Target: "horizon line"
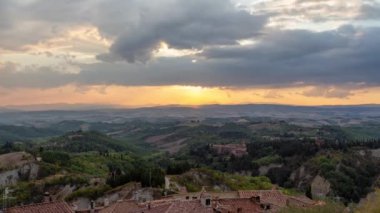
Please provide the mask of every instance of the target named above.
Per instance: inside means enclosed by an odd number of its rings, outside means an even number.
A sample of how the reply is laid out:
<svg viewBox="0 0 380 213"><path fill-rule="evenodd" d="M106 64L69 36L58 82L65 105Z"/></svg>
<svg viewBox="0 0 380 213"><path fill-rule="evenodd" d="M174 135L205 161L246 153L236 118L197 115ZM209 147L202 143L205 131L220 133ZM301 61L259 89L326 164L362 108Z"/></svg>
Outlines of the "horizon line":
<svg viewBox="0 0 380 213"><path fill-rule="evenodd" d="M347 104L315 105L298 105L275 103L250 103L228 104L210 104L188 105L175 104L157 105L151 105L137 106L129 105L131 106L123 105L92 104L72 103L54 103L50 104L43 104L21 105L8 105L0 106L0 110L29 111L76 111L95 110L120 109L118 110L126 109L126 110L154 108L199 108L211 106L248 106L246 105L258 106L262 105L263 106L268 105L277 106L300 107L357 107L380 106L380 104L373 103L357 104ZM57 107L51 107L55 105Z"/></svg>

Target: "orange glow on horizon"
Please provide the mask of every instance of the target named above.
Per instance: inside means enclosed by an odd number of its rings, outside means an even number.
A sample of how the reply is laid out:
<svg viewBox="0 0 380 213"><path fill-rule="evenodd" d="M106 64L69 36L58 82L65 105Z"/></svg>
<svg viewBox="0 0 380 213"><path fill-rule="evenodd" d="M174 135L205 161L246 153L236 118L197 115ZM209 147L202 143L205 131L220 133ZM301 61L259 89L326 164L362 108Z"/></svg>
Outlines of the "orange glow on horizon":
<svg viewBox="0 0 380 213"><path fill-rule="evenodd" d="M0 106L15 105L54 104L58 103L77 104L91 104L114 105L129 107L156 106L161 105L192 105L223 104L256 104L265 103L295 105L334 105L375 104L380 104L379 96L380 92L380 88L372 88L353 91L349 97L343 98L335 98L319 96L307 96L303 93L311 88L309 87L288 88L274 89L250 88L241 89L237 88L202 87L196 86L144 86L136 87L114 86L106 86L102 85L94 86L79 86L70 85L62 87L50 89L8 89L0 88Z"/></svg>

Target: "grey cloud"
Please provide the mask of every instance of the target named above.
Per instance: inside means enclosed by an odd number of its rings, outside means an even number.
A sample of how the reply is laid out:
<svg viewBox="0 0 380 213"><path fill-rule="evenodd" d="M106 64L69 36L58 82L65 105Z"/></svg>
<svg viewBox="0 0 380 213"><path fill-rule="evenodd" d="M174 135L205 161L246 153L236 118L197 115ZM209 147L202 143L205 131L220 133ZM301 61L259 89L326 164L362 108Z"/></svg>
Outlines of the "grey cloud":
<svg viewBox="0 0 380 213"><path fill-rule="evenodd" d="M2 0L0 3L0 49L17 50L22 50L23 46L29 44L34 44L45 39L53 37L59 33L58 31L65 28L68 28L73 23L62 24L58 25L54 22L48 19L39 18L39 16L43 14L33 10L32 5L26 3L26 2L11 0ZM64 14L61 12L62 16Z"/></svg>
<svg viewBox="0 0 380 213"><path fill-rule="evenodd" d="M9 88L13 88L17 87L24 88L49 88L63 86L74 82L75 78L74 74L55 72L53 68L44 66L44 67L29 66L27 67L20 67L20 65L12 63L5 63L0 65L0 87Z"/></svg>
<svg viewBox="0 0 380 213"><path fill-rule="evenodd" d="M179 49L202 48L209 45L227 45L236 44L236 40L253 37L259 32L266 22L266 16L254 16L245 11L240 11L228 0L202 0L184 1L178 0L176 1L165 1L161 2L162 6L149 7L148 9L143 10L137 27L132 27L128 29L116 39L110 50L110 56L101 55L97 58L101 59L113 57L122 58L130 62L140 61L145 62L150 59L154 50L158 48L161 42L165 42L171 47Z"/></svg>
<svg viewBox="0 0 380 213"><path fill-rule="evenodd" d="M300 81L304 85L328 85L336 87L346 86L350 88L380 86L380 73L378 68L380 64L378 57L380 53L380 42L378 38L380 28L374 28L354 29L348 25L338 30L318 33L309 31L301 31L297 30L276 32L264 37L255 45L249 46L239 46L224 48L212 48L208 49L200 55L196 63L192 63L190 57L174 58L163 58L154 60L147 64L136 63L132 64L124 62L112 63L81 64L81 72L77 74L63 74L55 71L51 67L49 72L37 69L32 72L6 72L0 80L0 85L7 87L18 86L41 87L53 87L68 84L85 85L126 85L130 86L165 85L187 85L237 87L286 87L298 85ZM339 90L323 92L323 95L333 97L350 95Z"/></svg>
<svg viewBox="0 0 380 213"><path fill-rule="evenodd" d="M148 64L110 63L102 63L81 65L82 72L75 74L63 74L55 71L51 68L47 71L42 68L37 69L32 72L20 72L8 71L1 75L0 85L4 87L20 86L33 87L53 87L67 84L88 85L126 85L131 86L154 85L187 85L243 87L284 87L295 86L297 82L303 82L303 85L331 85L340 87L345 85L349 88L379 86L380 82L380 74L378 70L380 63L378 56L380 52L380 41L376 38L380 32L380 28L365 29L351 34L346 32L351 32L350 27L345 27L344 30L333 31L318 33L306 31L286 31L280 32L275 36L264 37L257 45L249 46L237 46L233 48L212 48L203 53L203 59L199 58L197 63L192 63L190 58L164 58L155 60ZM319 94L312 90L307 95L323 95L327 97L342 97L350 94L340 90L333 89Z"/></svg>
<svg viewBox="0 0 380 213"><path fill-rule="evenodd" d="M353 1L339 0L298 0L292 1L270 0L260 1L252 3L253 10L264 14L271 14L271 16L276 22L293 23L303 23L304 20L317 24L328 22L334 23L335 22L360 21L377 20L380 16L380 1L376 0L357 0ZM300 17L302 17L302 21L300 21Z"/></svg>
<svg viewBox="0 0 380 213"><path fill-rule="evenodd" d="M283 96L278 93L278 92L274 90L270 90L270 91L263 95L264 98L273 99L283 98Z"/></svg>
<svg viewBox="0 0 380 213"><path fill-rule="evenodd" d="M342 99L347 98L353 95L354 93L350 90L354 90L351 88L344 87L324 86L317 86L313 88L306 91L302 93L302 95L312 97L317 97L336 98L340 98Z"/></svg>
<svg viewBox="0 0 380 213"><path fill-rule="evenodd" d="M52 67L18 68L7 65L0 68L0 87L27 87L48 88L71 84L83 86L99 84L110 85L189 85L243 87L273 87L290 86L302 81L304 85L351 85L380 86L379 58L380 48L380 28L356 28L348 25L332 31L318 32L303 30L273 30L256 37L257 41L254 45L242 46L235 43L237 39L255 37L266 22L266 16L256 16L237 9L227 0L197 0L191 1L169 0L158 1L136 0L120 0L98 1L81 0L75 1L53 1L41 0L25 5L18 5L12 0L0 1L0 48L15 48L19 45L38 41L59 33L61 27L69 26L75 23L91 23L98 27L102 35L116 40L108 53L99 55L98 58L112 63L81 64L81 73L72 74L58 72ZM162 58L151 60L148 64L137 63L115 62L121 60L145 62L151 58L152 50L156 49L160 41L165 41L172 47L181 49L194 48L204 49L204 52L196 56L176 58ZM339 91L330 91L321 95L341 97L349 94ZM35 21L34 25L24 28L22 19ZM197 63L192 63L191 59L197 59Z"/></svg>
<svg viewBox="0 0 380 213"><path fill-rule="evenodd" d="M380 3L376 1L366 1L368 2L364 2L362 6L361 6L359 19L379 19L380 17Z"/></svg>
<svg viewBox="0 0 380 213"><path fill-rule="evenodd" d="M358 5L352 6L352 1L338 0L304 0L288 1L270 0L265 1L258 1L257 3L253 3L253 10L266 14L269 13L278 20L297 21L297 19L299 23L299 17L303 18L301 19L319 23L327 21L334 21L351 20L355 12L360 9Z"/></svg>
<svg viewBox="0 0 380 213"><path fill-rule="evenodd" d="M10 13L12 9L12 6L5 1L0 1L0 27L3 29L7 29L12 25L12 21L10 17Z"/></svg>
<svg viewBox="0 0 380 213"><path fill-rule="evenodd" d="M228 69L235 70L236 76L244 76L248 79L251 79L252 84L260 84L300 82L306 82L306 84L341 84L349 82L363 82L378 85L380 84L380 73L378 70L380 63L376 56L380 53L380 42L377 38L380 28L363 29L357 32L352 32L349 27L345 27L339 30L320 33L298 30L281 32L276 35L272 33L270 36L266 37L256 45L248 46L250 47L242 46L231 48L213 48L206 50L203 54L204 57L215 60L220 61L220 65L229 60L235 60L236 67L226 64L222 70Z"/></svg>
<svg viewBox="0 0 380 213"><path fill-rule="evenodd" d="M150 59L152 52L159 46L161 41L168 43L171 47L182 49L187 48L202 48L208 45L220 45L235 44L236 40L255 36L265 24L267 19L266 15L256 16L252 15L235 7L229 0L194 0L190 1L178 0L163 0L159 1L139 0L101 0L97 1L85 0L72 1L68 0L57 1L45 0L38 0L22 4L17 1L3 0L0 6L0 25L3 29L0 33L0 46L9 49L16 49L26 44L35 43L41 40L55 36L73 25L90 24L97 27L102 35L115 41L111 48L108 56L101 54L98 59L118 60L123 59L131 62L140 61L144 62Z"/></svg>
<svg viewBox="0 0 380 213"><path fill-rule="evenodd" d="M0 0L0 48L11 50L22 50L22 47L29 44L34 44L39 42L59 35L74 26L84 24L98 26L98 27L107 25L116 29L122 29L121 25L125 23L123 20L119 20L120 17L114 18L116 14L100 15L115 8L118 8L119 4L112 4L111 0L106 6L101 4L102 2L106 3L107 1L77 0L79 1L63 0L42 0L28 1L6 0ZM103 35L110 37L118 35L112 34L106 32L102 32ZM123 11L129 14L128 11L124 7ZM112 24L111 22L118 23L119 25ZM128 18L125 14L124 19ZM128 1L122 1L127 3Z"/></svg>
<svg viewBox="0 0 380 213"><path fill-rule="evenodd" d="M355 83L363 83L368 86L380 85L380 74L378 70L380 63L376 56L380 53L380 43L377 38L380 28L365 29L358 31L348 25L338 30L319 33L308 31L284 31L276 33L271 33L268 37L264 37L258 44L250 46L239 46L223 48L210 48L200 55L205 59L199 59L196 64L191 63L189 58L159 60L146 66L119 65L118 71L109 67L100 68L108 71L96 79L106 79L116 75L112 82L117 84L150 85L168 85L177 84L211 86L240 86L244 87L257 86L290 86L297 82L302 82L306 85L316 85L320 84L331 85L341 85ZM90 74L84 78L91 79L90 71L83 73ZM96 70L97 66L86 69Z"/></svg>
<svg viewBox="0 0 380 213"><path fill-rule="evenodd" d="M258 44L247 46L238 46L222 48L208 48L201 54L207 58L245 58L267 60L272 60L273 62L295 58L300 59L309 55L316 54L338 48L342 48L348 46L349 38L341 35L339 31L315 32L304 30L291 30L287 31L275 31L271 32L261 40L260 39ZM345 28L343 32L349 32Z"/></svg>

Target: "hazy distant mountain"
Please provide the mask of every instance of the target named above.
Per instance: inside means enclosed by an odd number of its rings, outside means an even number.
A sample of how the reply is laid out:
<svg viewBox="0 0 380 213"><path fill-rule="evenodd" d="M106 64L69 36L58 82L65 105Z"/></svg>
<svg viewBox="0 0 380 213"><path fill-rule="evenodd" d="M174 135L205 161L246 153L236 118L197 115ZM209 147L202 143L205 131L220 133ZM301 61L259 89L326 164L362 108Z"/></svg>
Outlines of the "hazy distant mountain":
<svg viewBox="0 0 380 213"><path fill-rule="evenodd" d="M0 107L0 112L4 110L1 109L12 110L33 111L39 111L60 110L88 110L103 109L120 108L120 106L112 105L104 105L84 104L72 104L60 103L57 103L53 104L46 104L26 105L10 105L3 108Z"/></svg>
<svg viewBox="0 0 380 213"><path fill-rule="evenodd" d="M193 107L183 106L171 106L153 107L129 109L122 109L115 106L81 105L61 105L53 110L35 111L41 107L45 107L48 105L34 106L33 108L23 107L17 107L18 110L27 109L33 111L16 111L18 112L6 111L0 112L0 123L22 124L43 125L58 122L65 120L73 120L91 122L123 122L129 119L137 118L154 119L166 117L169 118L207 118L256 117L270 117L284 119L321 120L342 119L373 120L380 120L380 105L362 105L340 106L296 106L280 105L260 104L256 105L250 104L245 105L209 105ZM50 108L56 105L49 105Z"/></svg>
<svg viewBox="0 0 380 213"><path fill-rule="evenodd" d="M19 110L16 109L8 108L4 107L0 107L0 113L5 112L15 112Z"/></svg>

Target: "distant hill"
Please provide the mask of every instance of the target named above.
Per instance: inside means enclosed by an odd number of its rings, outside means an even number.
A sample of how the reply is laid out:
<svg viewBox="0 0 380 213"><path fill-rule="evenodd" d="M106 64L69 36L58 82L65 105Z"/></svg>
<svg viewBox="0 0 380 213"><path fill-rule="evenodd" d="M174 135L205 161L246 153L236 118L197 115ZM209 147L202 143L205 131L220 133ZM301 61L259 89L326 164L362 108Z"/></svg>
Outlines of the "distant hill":
<svg viewBox="0 0 380 213"><path fill-rule="evenodd" d="M256 104L248 104L246 105L209 105L193 107L185 106L171 106L153 107L130 109L113 108L103 109L84 108L72 110L25 111L13 112L6 112L0 113L1 118L0 123L7 123L20 125L47 126L51 124L66 120L73 120L91 122L124 122L129 119L141 118L148 119L175 118L220 118L243 117L270 117L283 119L322 120L330 119L351 118L362 120L379 120L380 116L380 105L362 105L340 106L292 106L286 105Z"/></svg>
<svg viewBox="0 0 380 213"><path fill-rule="evenodd" d="M39 111L60 110L74 110L78 111L83 110L90 110L103 109L120 108L119 106L109 105L104 105L84 104L72 104L60 103L57 103L53 104L44 104L24 105L11 105L4 107L0 107L0 112L3 111Z"/></svg>
<svg viewBox="0 0 380 213"><path fill-rule="evenodd" d="M20 126L4 125L0 125L0 144L5 142L9 142L30 140L38 138L49 137L59 135L65 133L56 129L48 128L39 128L31 126Z"/></svg>
<svg viewBox="0 0 380 213"><path fill-rule="evenodd" d="M102 152L113 151L123 151L127 150L127 147L122 145L120 141L118 141L98 132L93 131L89 132L78 131L74 132L68 133L62 136L50 139L44 146L47 149L55 150L59 150L76 153L94 151Z"/></svg>

